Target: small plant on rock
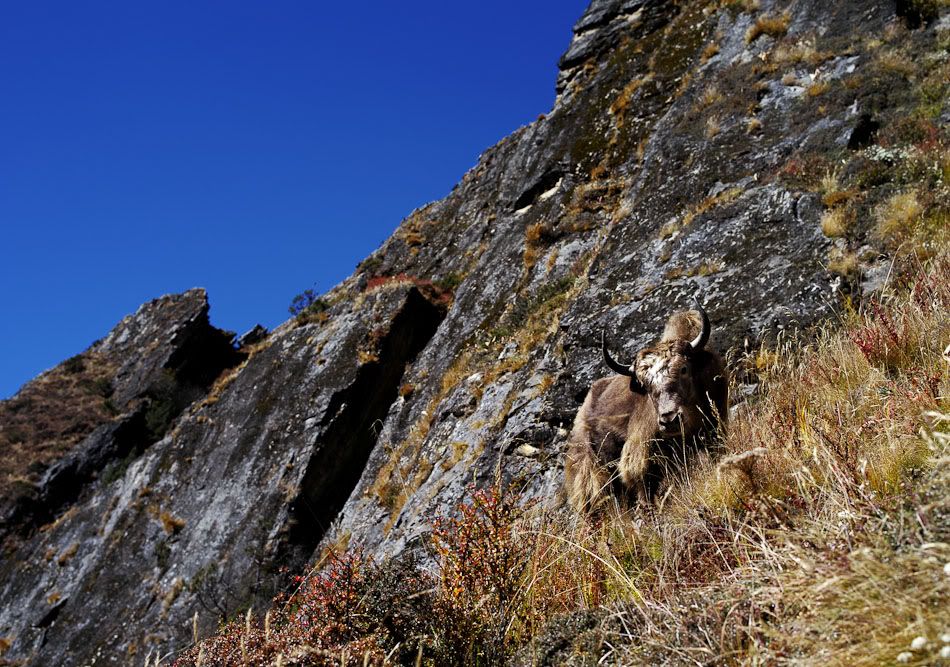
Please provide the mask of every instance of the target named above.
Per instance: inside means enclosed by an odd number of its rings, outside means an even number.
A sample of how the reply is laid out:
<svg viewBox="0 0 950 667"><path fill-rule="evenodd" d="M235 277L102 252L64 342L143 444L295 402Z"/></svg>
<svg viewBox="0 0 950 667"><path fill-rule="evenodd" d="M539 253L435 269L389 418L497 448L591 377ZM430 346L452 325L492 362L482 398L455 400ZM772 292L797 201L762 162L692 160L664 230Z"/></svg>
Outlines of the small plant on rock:
<svg viewBox="0 0 950 667"><path fill-rule="evenodd" d="M312 313L321 312L329 306L325 301L318 297L313 289L308 289L294 297L288 309L289 313L294 317L307 313Z"/></svg>

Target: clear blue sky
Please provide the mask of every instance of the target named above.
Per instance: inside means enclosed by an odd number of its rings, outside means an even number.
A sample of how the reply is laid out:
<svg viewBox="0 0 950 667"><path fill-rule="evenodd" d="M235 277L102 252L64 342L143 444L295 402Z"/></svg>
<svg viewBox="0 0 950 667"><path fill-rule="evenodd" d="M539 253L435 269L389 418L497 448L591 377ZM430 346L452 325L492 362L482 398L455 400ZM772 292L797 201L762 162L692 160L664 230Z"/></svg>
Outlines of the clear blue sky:
<svg viewBox="0 0 950 667"><path fill-rule="evenodd" d="M308 287L323 291L351 273L357 262L377 247L413 208L444 196L485 149L552 106L557 63L588 0L487 0L480 2L122 2L5 2L0 10L0 368L0 398L12 395L25 380L88 346L146 300L199 285L208 289L213 324L242 333L258 322L270 328L284 320L292 297Z"/></svg>

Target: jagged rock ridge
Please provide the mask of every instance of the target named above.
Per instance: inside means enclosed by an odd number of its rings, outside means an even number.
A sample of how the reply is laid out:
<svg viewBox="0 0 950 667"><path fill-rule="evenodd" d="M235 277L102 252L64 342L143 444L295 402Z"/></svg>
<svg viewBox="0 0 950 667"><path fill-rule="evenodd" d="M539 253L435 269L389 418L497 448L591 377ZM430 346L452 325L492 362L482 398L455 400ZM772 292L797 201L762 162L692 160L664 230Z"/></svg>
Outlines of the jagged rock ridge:
<svg viewBox="0 0 950 667"><path fill-rule="evenodd" d="M106 415L45 470L76 470L68 497L46 504L47 515L21 514L0 570L0 635L10 642L7 659L43 664L123 663L155 650L163 655L188 644L195 612L201 633L250 605L262 606L326 547L358 546L380 556L399 552L423 538L434 515L450 512L470 484L519 477L533 496L556 499L566 427L600 367L596 342L605 327L628 354L658 335L665 317L700 293L714 322L717 347L734 350L826 318L843 291L861 292L861 274L824 268L846 241L826 238L819 223L823 205L814 183L842 156L875 145L875 125L908 103L909 80L878 60L867 45L912 26L902 39L933 42L935 20L889 1L712 3L660 0L595 0L578 23L560 67L553 110L488 150L448 197L413 212L386 243L314 307L265 336L260 331L235 350L229 336L209 327L203 292L165 298L122 323L92 353L101 354L119 415ZM867 229L858 228L847 244L868 243ZM200 322L194 336L175 336L187 322ZM868 248L865 276L875 276L875 253ZM192 315L175 315L178 302Z"/></svg>

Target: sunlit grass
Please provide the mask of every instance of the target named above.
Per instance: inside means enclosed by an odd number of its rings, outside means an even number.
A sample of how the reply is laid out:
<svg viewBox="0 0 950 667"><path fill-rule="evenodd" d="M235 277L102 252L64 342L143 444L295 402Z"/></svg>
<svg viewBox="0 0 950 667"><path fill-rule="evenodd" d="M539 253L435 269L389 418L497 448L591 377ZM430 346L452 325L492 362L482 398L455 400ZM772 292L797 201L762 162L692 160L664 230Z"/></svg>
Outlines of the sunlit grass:
<svg viewBox="0 0 950 667"><path fill-rule="evenodd" d="M435 522L429 552L437 565L434 577L413 564L376 564L356 553L334 559L325 572L306 577L292 597L279 599L270 613L234 622L184 655L182 664L224 664L231 660L316 664L397 664L396 656L423 664L501 664L515 653L538 656L537 636L558 637L568 653L615 665L657 661L776 664L789 659L807 664L874 665L904 661L921 665L937 658L950 604L949 546L950 379L943 349L950 336L949 254L944 251L861 312L850 311L812 338L758 350L743 362L757 374L759 390L735 410L719 454L701 454L677 474L655 507L623 512L617 507L591 522L547 502L523 503L516 487L474 490L458 513ZM580 612L601 615L600 634L573 636L561 620ZM386 609L401 608L399 632L387 629ZM370 585L378 578L395 576L403 585L397 590Z"/></svg>

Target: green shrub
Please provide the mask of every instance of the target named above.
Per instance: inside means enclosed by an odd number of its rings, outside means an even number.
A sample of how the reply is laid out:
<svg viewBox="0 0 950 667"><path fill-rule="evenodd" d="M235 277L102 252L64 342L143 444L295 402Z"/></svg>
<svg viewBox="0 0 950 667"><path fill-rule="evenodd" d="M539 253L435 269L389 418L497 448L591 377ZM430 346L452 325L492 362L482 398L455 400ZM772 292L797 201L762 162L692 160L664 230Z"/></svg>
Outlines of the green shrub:
<svg viewBox="0 0 950 667"><path fill-rule="evenodd" d="M317 296L313 289L308 289L294 297L288 309L289 313L294 316L310 313L313 314L321 312L328 308L329 304Z"/></svg>

